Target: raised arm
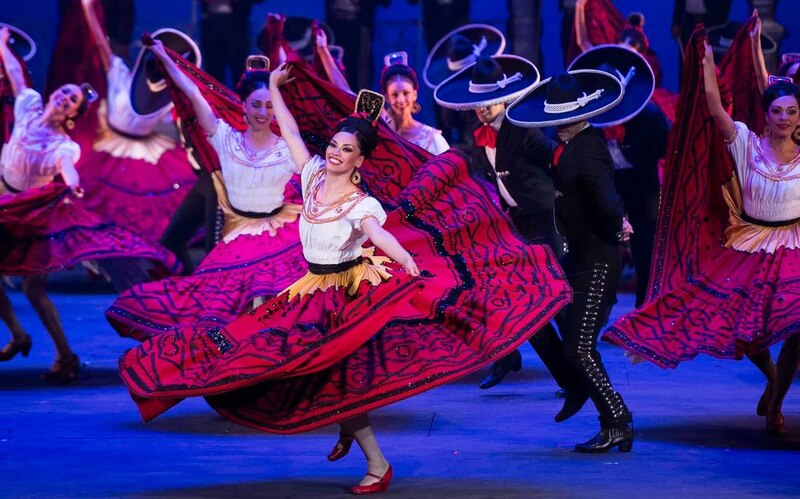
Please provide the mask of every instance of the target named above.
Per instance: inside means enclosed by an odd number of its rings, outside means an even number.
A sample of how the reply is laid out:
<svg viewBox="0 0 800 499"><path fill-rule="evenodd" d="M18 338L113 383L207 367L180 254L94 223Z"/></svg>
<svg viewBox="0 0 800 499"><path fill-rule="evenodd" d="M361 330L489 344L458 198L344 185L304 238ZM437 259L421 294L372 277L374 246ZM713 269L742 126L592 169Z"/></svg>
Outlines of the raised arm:
<svg viewBox="0 0 800 499"><path fill-rule="evenodd" d="M702 62L704 77L704 86L705 94L709 111L724 139L728 139L734 136L735 126L733 119L727 113L722 104L716 74L716 67L714 63L713 52L707 41L705 43L705 53Z"/></svg>
<svg viewBox="0 0 800 499"><path fill-rule="evenodd" d="M305 164L311 156L308 149L303 141L296 121L289 110L281 94L281 86L289 82L293 79L290 75L290 66L285 63L283 63L270 73L270 93L272 101L273 111L281 131L281 135L286 142L293 160L301 171Z"/></svg>
<svg viewBox="0 0 800 499"><path fill-rule="evenodd" d="M180 69L166 52L161 41L154 39L150 49L153 53L163 64L166 71L169 76L182 92L188 97L197 116L198 122L205 132L209 135L214 129L217 122L217 118L211 107L205 99L199 89Z"/></svg>
<svg viewBox="0 0 800 499"><path fill-rule="evenodd" d="M318 29L315 41L315 49L330 81L339 88L347 91L353 93L346 79L340 70L336 62L328 49L327 35L323 29Z"/></svg>
<svg viewBox="0 0 800 499"><path fill-rule="evenodd" d="M755 72L756 82L760 93L763 93L769 84L769 73L766 66L761 44L761 35L762 25L760 17L758 17L753 30L749 33L751 41L751 48ZM753 15L758 16L758 14L755 9Z"/></svg>
<svg viewBox="0 0 800 499"><path fill-rule="evenodd" d="M113 56L113 52L111 48L105 31L98 20L93 7L94 0L81 0L82 8L86 20L93 38L96 42L104 69L106 72L110 69Z"/></svg>
<svg viewBox="0 0 800 499"><path fill-rule="evenodd" d="M405 269L408 274L415 277L420 275L420 272L410 253L400 244L394 236L383 228L375 218L368 218L362 222L362 231L369 237L373 244L379 248L393 260L401 264Z"/></svg>
<svg viewBox="0 0 800 499"><path fill-rule="evenodd" d="M22 67L19 61L14 55L8 45L8 41L10 37L10 32L8 28L4 26L0 28L0 62L2 62L6 75L11 85L13 93L16 96L27 87Z"/></svg>
<svg viewBox="0 0 800 499"><path fill-rule="evenodd" d="M576 35L577 44L583 52L593 49L593 45L589 38L585 16L585 12L586 0L577 0L575 7L574 24L574 28Z"/></svg>

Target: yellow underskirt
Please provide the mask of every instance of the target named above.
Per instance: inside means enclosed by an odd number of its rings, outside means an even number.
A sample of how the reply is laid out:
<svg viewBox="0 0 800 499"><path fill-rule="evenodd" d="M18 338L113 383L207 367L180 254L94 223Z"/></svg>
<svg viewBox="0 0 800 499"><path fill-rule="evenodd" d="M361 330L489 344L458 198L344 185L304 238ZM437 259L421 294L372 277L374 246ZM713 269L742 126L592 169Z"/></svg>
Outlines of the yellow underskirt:
<svg viewBox="0 0 800 499"><path fill-rule="evenodd" d="M312 294L318 290L323 292L332 287L337 289L346 288L348 295L354 295L362 281L367 280L371 285L376 286L382 282L391 278L390 269L384 265L392 260L387 257L374 255L375 247L369 247L362 250L362 263L342 272L322 275L313 274L309 272L282 292L287 294L287 302L294 298Z"/></svg>
<svg viewBox="0 0 800 499"><path fill-rule="evenodd" d="M153 133L141 139L134 139L120 135L109 128L107 118L107 107L104 99L98 112L99 122L98 134L93 144L93 150L106 153L114 157L142 160L152 164L157 164L163 154L167 151L174 149L176 145L175 141L158 133Z"/></svg>
<svg viewBox="0 0 800 499"><path fill-rule="evenodd" d="M264 218L248 218L235 213L229 200L222 176L221 171L217 171L212 174L214 185L218 198L218 203L223 212L225 221L222 230L223 242L227 243L242 235L259 235L267 231L272 237L285 224L294 222L302 211L302 205L296 204L284 204L279 212L272 216Z"/></svg>
<svg viewBox="0 0 800 499"><path fill-rule="evenodd" d="M781 227L768 227L752 224L742 219L743 205L740 187L735 175L728 184L723 185L723 195L729 210L729 226L725 231L726 240L725 247L745 252L754 253L764 250L768 253L774 253L778 248L783 247L791 249L800 248L800 222Z"/></svg>

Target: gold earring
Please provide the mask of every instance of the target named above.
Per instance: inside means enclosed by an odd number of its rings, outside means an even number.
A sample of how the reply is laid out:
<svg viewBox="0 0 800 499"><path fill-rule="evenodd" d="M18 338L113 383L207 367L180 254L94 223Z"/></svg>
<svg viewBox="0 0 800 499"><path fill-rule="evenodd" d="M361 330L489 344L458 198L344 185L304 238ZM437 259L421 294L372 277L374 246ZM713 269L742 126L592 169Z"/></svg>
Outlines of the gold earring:
<svg viewBox="0 0 800 499"><path fill-rule="evenodd" d="M771 134L771 130L769 126L767 125L763 128L762 137L767 137Z"/></svg>
<svg viewBox="0 0 800 499"><path fill-rule="evenodd" d="M75 124L73 120L69 118L67 118L64 123L65 128L69 130L73 130L75 126Z"/></svg>
<svg viewBox="0 0 800 499"><path fill-rule="evenodd" d="M792 136L794 141L800 143L800 126L799 126L795 128L795 129Z"/></svg>
<svg viewBox="0 0 800 499"><path fill-rule="evenodd" d="M355 169L352 173L350 178L351 182L355 185L359 185L361 181L361 176L357 169Z"/></svg>
<svg viewBox="0 0 800 499"><path fill-rule="evenodd" d="M412 108L412 113L415 114L419 113L422 109L421 105L417 102L416 101Z"/></svg>

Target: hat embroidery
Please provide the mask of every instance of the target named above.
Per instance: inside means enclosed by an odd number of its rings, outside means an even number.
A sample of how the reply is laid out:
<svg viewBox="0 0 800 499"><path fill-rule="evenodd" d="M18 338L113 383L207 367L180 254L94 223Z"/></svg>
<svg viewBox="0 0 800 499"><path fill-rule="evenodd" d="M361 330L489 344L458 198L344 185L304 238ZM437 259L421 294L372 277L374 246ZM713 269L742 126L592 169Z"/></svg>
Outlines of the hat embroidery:
<svg viewBox="0 0 800 499"><path fill-rule="evenodd" d="M577 100L569 102L551 104L546 101L544 103L544 112L550 114L557 114L569 112L585 106L585 105L594 100L599 99L604 91L604 89L599 89L588 95L584 92L582 96L577 98Z"/></svg>
<svg viewBox="0 0 800 499"><path fill-rule="evenodd" d="M469 93L486 93L495 91L500 89L504 89L511 83L521 80L524 76L519 72L518 72L510 77L507 77L504 73L502 79L498 79L496 83L485 83L479 84L472 81L469 82Z"/></svg>
<svg viewBox="0 0 800 499"><path fill-rule="evenodd" d="M447 66L450 71L458 71L467 67L475 62L488 45L488 41L484 35L478 45L473 45L473 53L465 58L458 60L453 60L447 57Z"/></svg>

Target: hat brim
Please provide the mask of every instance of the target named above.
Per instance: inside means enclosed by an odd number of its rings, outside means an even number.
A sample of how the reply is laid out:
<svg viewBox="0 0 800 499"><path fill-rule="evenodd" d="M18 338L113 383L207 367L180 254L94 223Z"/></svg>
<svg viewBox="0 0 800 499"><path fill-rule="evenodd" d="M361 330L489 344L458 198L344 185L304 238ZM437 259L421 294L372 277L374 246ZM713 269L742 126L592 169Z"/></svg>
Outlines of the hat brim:
<svg viewBox="0 0 800 499"><path fill-rule="evenodd" d="M440 106L450 109L465 111L511 102L523 95L536 85L540 79L539 71L533 63L521 57L512 55L499 55L492 58L501 65L505 75L510 77L518 72L522 74L522 79L509 83L506 87L484 93L474 93L469 90L474 64L453 75L437 87L434 92L434 99Z"/></svg>
<svg viewBox="0 0 800 499"><path fill-rule="evenodd" d="M571 111L555 114L545 112L544 108L547 92L547 86L552 78L548 78L540 83L525 95L511 104L506 111L506 116L510 122L521 127L534 128L567 125L584 121L608 111L620 103L624 95L624 91L619 80L611 74L596 70L578 70L568 72L577 79L587 96L599 89L603 89L602 95L597 99L590 101L584 106Z"/></svg>
<svg viewBox="0 0 800 499"><path fill-rule="evenodd" d="M156 59L153 52L143 46L139 53L133 67L130 94L132 108L137 113L144 116L162 112L173 105L169 93L164 84L152 81L146 69L156 64ZM163 28L152 33L152 37L161 41L167 47L182 55L190 62L199 67L202 62L201 53L196 43L184 33L171 28ZM153 86L159 89L154 91Z"/></svg>
<svg viewBox="0 0 800 499"><path fill-rule="evenodd" d="M738 31L744 24L732 20L731 22L706 28L709 44L715 54L720 55L725 54L729 48ZM760 38L762 51L765 55L774 53L777 49L777 43L767 33L762 32Z"/></svg>
<svg viewBox="0 0 800 499"><path fill-rule="evenodd" d="M612 109L590 119L591 124L600 127L619 125L635 117L649 102L655 89L655 76L647 60L638 53L630 49L616 45L599 45L581 54L571 64L567 71L590 69L597 69L604 64L608 64L616 69L624 78L633 67L634 72L633 76L624 86L624 93L622 101Z"/></svg>
<svg viewBox="0 0 800 499"><path fill-rule="evenodd" d="M302 32L303 36L298 39L291 40L287 38L288 45L305 59L310 60L313 56L315 41L313 36L312 25L315 20L310 18L295 16L291 16L286 19L284 27L284 37L287 32L296 33ZM319 20L320 27L325 33L328 41L328 45L335 45L335 35L331 27Z"/></svg>
<svg viewBox="0 0 800 499"><path fill-rule="evenodd" d="M456 34L463 36L477 45L484 36L487 41L487 46L480 55L487 56L495 56L504 52L506 45L506 39L502 32L493 26L484 24L469 24L460 27L450 32L436 42L426 60L422 73L423 81L429 88L434 89L455 73L447 67L447 42Z"/></svg>
<svg viewBox="0 0 800 499"><path fill-rule="evenodd" d="M8 27L10 34L8 45L17 55L25 61L29 60L36 54L37 48L36 44L32 38L27 33L12 25L5 23L0 23L0 26Z"/></svg>

